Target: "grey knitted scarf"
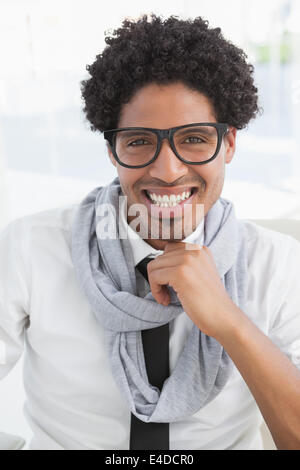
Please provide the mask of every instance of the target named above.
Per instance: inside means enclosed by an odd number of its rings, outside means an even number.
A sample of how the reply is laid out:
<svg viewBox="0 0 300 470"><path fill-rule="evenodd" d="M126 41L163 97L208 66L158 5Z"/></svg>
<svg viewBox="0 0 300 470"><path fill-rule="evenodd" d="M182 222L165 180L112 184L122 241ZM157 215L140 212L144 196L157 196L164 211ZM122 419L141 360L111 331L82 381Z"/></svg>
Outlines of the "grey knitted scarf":
<svg viewBox="0 0 300 470"><path fill-rule="evenodd" d="M167 307L157 303L150 291L144 298L137 296L136 271L129 239L116 236L111 239L97 236L97 225L100 220L99 207L103 204L109 204L115 209L114 216L116 232L118 236L119 204L119 196L123 196L118 176L109 185L96 188L86 196L77 209L72 228L72 258L79 285L86 297L97 319L106 330L106 346L111 368L112 374L119 389L128 403L131 412L144 422L172 422L180 420L195 413L216 397L225 385L232 369L233 364L223 347L215 339L204 334L194 325L188 337L174 369L169 378L165 380L162 390L150 384L147 375L141 335L141 330L158 327L169 322L183 312L183 308L174 290L170 286L171 302ZM204 243L212 252L219 274L232 301L243 310L245 304L247 279L247 262L244 226L236 218L232 203L220 197L204 218Z"/></svg>

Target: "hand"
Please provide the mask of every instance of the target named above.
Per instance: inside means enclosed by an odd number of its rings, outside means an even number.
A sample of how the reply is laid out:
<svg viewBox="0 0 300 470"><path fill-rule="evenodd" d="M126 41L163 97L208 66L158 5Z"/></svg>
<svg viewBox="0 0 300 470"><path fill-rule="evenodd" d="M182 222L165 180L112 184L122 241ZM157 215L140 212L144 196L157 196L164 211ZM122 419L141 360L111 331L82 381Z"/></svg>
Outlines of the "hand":
<svg viewBox="0 0 300 470"><path fill-rule="evenodd" d="M237 308L229 296L221 280L218 272L211 252L208 247L190 243L182 242L168 242L165 247L164 253L148 263L148 278L152 294L158 303L165 305L169 304L171 299L167 287L169 285L175 290L184 310L201 331L207 335L216 337L222 328L224 328L230 316L230 312Z"/></svg>

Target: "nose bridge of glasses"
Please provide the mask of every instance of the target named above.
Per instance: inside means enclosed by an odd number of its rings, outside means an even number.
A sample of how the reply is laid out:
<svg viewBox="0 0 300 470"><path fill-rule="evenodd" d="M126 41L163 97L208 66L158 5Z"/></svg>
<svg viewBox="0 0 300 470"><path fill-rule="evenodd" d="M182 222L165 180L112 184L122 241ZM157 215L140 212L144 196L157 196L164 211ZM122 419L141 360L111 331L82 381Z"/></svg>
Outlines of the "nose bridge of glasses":
<svg viewBox="0 0 300 470"><path fill-rule="evenodd" d="M173 152L172 145L171 137L172 133L172 129L159 129L157 132L160 142L158 140L159 149L161 149L161 148L165 139L168 140L169 144L169 146L172 150Z"/></svg>
<svg viewBox="0 0 300 470"><path fill-rule="evenodd" d="M158 150L157 158L161 153L161 152L165 138L167 140L168 152L172 152L170 153L173 154L173 159L175 155L177 159L178 157L174 148L174 144L171 139L172 135L172 128L170 129L158 129L157 132L158 137L157 146L157 152ZM165 157L165 152L164 155Z"/></svg>

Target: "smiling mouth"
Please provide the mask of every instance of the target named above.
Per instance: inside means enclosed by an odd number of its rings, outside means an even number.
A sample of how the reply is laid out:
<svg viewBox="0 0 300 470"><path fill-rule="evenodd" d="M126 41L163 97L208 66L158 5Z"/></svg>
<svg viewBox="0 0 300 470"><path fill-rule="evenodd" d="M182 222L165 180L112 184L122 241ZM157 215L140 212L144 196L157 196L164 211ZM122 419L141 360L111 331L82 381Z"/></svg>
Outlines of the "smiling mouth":
<svg viewBox="0 0 300 470"><path fill-rule="evenodd" d="M174 193L171 193L169 189L168 194L162 190L157 191L157 192L144 189L142 192L149 202L153 205L158 207L167 208L179 206L186 202L190 200L199 189L196 187L192 187L180 192L174 190Z"/></svg>

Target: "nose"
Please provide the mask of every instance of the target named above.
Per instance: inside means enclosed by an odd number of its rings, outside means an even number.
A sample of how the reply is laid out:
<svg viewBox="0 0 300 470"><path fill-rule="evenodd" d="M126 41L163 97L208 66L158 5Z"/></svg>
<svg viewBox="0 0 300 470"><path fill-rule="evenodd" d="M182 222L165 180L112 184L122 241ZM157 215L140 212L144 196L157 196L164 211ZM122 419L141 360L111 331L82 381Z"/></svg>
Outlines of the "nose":
<svg viewBox="0 0 300 470"><path fill-rule="evenodd" d="M163 180L166 182L170 183L187 174L189 170L187 165L178 158L173 151L168 140L164 139L162 142L161 148L158 156L154 162L149 165L149 174L151 177Z"/></svg>

